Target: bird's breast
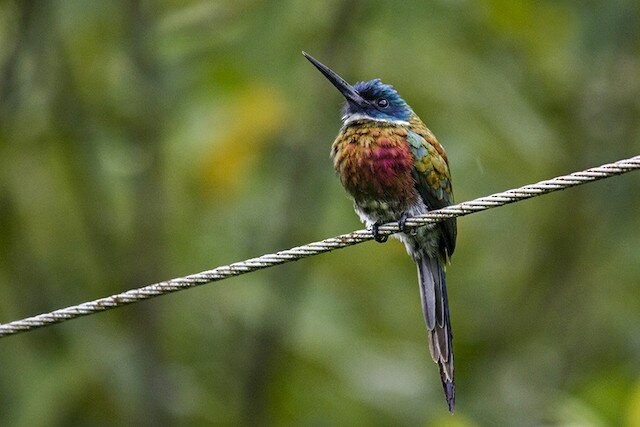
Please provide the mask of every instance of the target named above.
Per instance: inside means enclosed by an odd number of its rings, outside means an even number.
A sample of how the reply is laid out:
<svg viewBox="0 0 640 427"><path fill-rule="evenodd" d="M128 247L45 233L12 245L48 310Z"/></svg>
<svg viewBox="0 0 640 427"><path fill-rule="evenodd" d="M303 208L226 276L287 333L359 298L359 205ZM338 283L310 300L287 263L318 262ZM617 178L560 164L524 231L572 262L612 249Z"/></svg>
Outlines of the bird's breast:
<svg viewBox="0 0 640 427"><path fill-rule="evenodd" d="M407 141L407 131L404 127L387 126L379 127L368 125L351 126L342 130L332 146L332 156L335 168L345 188L353 197L358 204L373 201L383 202L398 205L398 210L413 203L418 198L412 171L414 158Z"/></svg>

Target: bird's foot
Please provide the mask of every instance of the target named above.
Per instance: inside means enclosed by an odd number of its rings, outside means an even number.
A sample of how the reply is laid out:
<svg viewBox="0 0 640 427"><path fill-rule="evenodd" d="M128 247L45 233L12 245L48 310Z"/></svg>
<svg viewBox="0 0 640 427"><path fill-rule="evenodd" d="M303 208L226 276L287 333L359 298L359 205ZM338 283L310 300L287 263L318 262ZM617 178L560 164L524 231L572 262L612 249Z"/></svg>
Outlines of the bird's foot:
<svg viewBox="0 0 640 427"><path fill-rule="evenodd" d="M383 243L387 241L388 239L388 235L381 235L379 231L379 226L383 223L381 222L375 222L371 227L371 231L373 235L374 240L379 243Z"/></svg>
<svg viewBox="0 0 640 427"><path fill-rule="evenodd" d="M399 227L402 232L413 236L417 235L417 228L413 227L407 227L406 222L409 217L409 216L406 212L404 213L403 213L398 221Z"/></svg>

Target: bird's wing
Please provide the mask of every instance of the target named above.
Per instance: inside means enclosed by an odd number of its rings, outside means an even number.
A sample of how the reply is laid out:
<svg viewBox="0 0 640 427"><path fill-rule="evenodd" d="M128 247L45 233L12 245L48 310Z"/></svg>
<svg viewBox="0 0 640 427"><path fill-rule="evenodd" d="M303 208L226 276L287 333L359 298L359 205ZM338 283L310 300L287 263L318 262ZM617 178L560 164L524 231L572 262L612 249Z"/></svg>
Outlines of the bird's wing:
<svg viewBox="0 0 640 427"><path fill-rule="evenodd" d="M454 202L453 197L450 173L446 158L440 151L444 152L433 135L429 132L426 139L414 132L409 130L407 139L415 159L412 172L416 183L416 188L423 199L429 210L436 210L450 205ZM446 261L453 254L455 247L457 230L455 217L439 223L442 231L443 241L441 248L441 254ZM434 141L427 141L431 137Z"/></svg>

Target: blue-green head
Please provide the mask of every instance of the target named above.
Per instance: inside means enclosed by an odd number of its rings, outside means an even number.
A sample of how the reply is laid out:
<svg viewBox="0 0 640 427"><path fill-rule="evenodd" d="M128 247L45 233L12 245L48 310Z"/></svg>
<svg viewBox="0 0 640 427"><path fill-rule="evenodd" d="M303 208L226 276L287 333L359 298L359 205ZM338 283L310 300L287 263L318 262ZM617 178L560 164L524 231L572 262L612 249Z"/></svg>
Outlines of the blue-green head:
<svg viewBox="0 0 640 427"><path fill-rule="evenodd" d="M357 83L352 86L343 79L336 73L303 51L304 56L342 93L346 100L343 110L342 122L347 123L357 120L364 119L391 122L408 122L412 111L408 105L391 85L383 83L378 79Z"/></svg>

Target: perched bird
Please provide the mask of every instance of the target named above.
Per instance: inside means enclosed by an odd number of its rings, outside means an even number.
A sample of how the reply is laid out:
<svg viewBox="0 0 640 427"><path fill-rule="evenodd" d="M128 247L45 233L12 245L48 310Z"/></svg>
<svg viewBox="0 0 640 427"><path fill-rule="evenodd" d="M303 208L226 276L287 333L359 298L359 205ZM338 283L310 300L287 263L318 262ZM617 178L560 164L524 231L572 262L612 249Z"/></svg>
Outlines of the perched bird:
<svg viewBox="0 0 640 427"><path fill-rule="evenodd" d="M452 187L446 152L431 132L392 86L383 83L378 79L356 83L353 87L333 71L303 51L304 56L339 90L347 101L344 105L341 130L330 148L334 167L343 185L354 201L354 208L361 219L372 231L376 241L385 242L387 237L379 234L378 225L397 220L403 231L394 235L404 243L408 253L417 265L420 292L424 317L428 331L429 348L433 359L439 366L445 396L450 412L454 410L455 396L452 336L445 278L445 266L454 251L456 239L456 222L455 218L409 231L405 224L406 218L444 207L453 203Z"/></svg>

